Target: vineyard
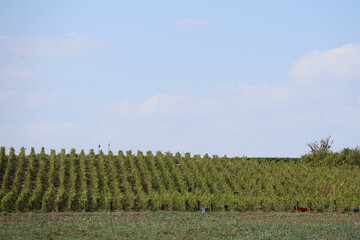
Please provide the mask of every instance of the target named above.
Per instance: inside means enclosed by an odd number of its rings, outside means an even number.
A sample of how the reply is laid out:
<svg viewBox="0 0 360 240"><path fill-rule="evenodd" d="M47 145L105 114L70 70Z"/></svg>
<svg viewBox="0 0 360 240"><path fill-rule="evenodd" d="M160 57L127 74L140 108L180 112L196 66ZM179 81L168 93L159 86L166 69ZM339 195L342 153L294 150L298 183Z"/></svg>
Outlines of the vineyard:
<svg viewBox="0 0 360 240"><path fill-rule="evenodd" d="M203 207L207 207L212 211L282 211L293 212L299 206L315 212L325 211L330 212L347 212L359 207L360 201L360 167L346 164L339 166L314 165L294 159L267 158L232 158L206 155L205 156L175 153L149 152L144 153L139 151L135 154L130 151L104 154L101 150L96 153L93 149L88 153L72 150L68 153L63 150L57 154L53 149L48 155L43 148L39 154L33 148L27 156L24 148L17 154L13 148L8 151L1 146L0 159L0 212L30 212L109 211L197 211Z"/></svg>

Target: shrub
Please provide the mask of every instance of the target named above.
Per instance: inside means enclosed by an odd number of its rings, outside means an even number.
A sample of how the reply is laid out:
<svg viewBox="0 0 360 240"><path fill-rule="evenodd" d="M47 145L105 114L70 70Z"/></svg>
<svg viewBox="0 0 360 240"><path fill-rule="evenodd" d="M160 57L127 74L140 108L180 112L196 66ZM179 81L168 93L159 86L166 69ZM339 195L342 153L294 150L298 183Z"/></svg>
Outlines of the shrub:
<svg viewBox="0 0 360 240"><path fill-rule="evenodd" d="M358 165L360 166L360 147L352 148L345 148L339 152L332 152L330 149L333 143L333 140L330 140L330 136L324 139L319 142L309 143L307 145L310 149L310 153L302 156L301 159L302 161L309 162L317 164L323 164L331 166L341 165L343 164Z"/></svg>

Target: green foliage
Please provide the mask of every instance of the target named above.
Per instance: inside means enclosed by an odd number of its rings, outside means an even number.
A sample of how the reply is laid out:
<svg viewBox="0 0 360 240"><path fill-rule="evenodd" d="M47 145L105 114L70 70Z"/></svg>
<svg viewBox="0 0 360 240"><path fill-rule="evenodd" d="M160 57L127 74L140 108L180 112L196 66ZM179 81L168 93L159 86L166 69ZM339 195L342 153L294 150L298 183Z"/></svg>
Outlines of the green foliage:
<svg viewBox="0 0 360 240"><path fill-rule="evenodd" d="M205 155L175 154L158 152L154 155L151 151L144 154L139 150L135 155L130 150L124 154L121 150L115 156L110 150L106 156L101 150L97 156L92 149L87 155L83 150L78 156L74 148L68 155L63 149L59 155L53 149L48 156L43 148L40 154L36 154L34 148L27 157L23 148L17 156L14 149L10 149L9 155L5 155L5 148L1 148L0 157L3 174L0 191L0 207L2 212L39 211L45 212L58 211L160 211L199 211L199 207L211 207L212 211L280 211L294 212L297 204L313 211L345 212L351 211L359 205L360 180L358 163L360 153L359 148L345 149L339 153L329 153L315 164L295 159L261 158L233 158Z"/></svg>
<svg viewBox="0 0 360 240"><path fill-rule="evenodd" d="M39 156L39 162L38 173L36 177L35 188L29 200L29 204L30 210L37 210L41 209L42 203L42 199L45 189L46 184L44 184L46 181L46 177L48 162L48 155L46 155L45 150L43 147Z"/></svg>
<svg viewBox="0 0 360 240"><path fill-rule="evenodd" d="M67 168L66 166L67 164L65 152L64 148L61 152L59 157L60 161L58 173L59 179L59 184L56 195L55 200L55 210L58 211L65 211L66 191L67 190L66 183Z"/></svg>
<svg viewBox="0 0 360 240"><path fill-rule="evenodd" d="M55 181L57 177L56 170L56 163L57 159L56 158L56 154L55 150L51 150L50 159L50 164L47 178L48 180L47 190L45 192L42 201L42 211L47 212L54 211L55 209L54 201L55 193L54 195L55 189Z"/></svg>
<svg viewBox="0 0 360 240"><path fill-rule="evenodd" d="M19 194L24 177L26 160L25 157L25 149L26 148L22 147L20 153L18 162L18 166L17 168L15 177L14 182L11 188L11 191L6 194L2 199L0 203L0 208L6 211L13 211L15 208L14 202L16 201ZM15 158L15 153L13 149L12 148L11 153L10 153L13 159L12 161L14 161L16 157Z"/></svg>
<svg viewBox="0 0 360 240"><path fill-rule="evenodd" d="M333 140L330 140L330 136L320 140L320 142L309 143L307 144L310 149L309 153L302 156L301 161L309 163L316 164L331 166L336 166L346 164L351 165L355 165L360 166L360 147L352 148L345 148L339 152L332 152L330 149L333 143Z"/></svg>
<svg viewBox="0 0 360 240"><path fill-rule="evenodd" d="M91 188L90 189L91 193L89 197L89 209L90 211L94 211L98 209L99 204L100 200L99 183L96 160L94 150L90 150L90 152L88 156L89 160L90 181Z"/></svg>
<svg viewBox="0 0 360 240"><path fill-rule="evenodd" d="M86 157L84 151L82 150L80 154L79 163L79 175L80 181L79 179L80 185L79 187L80 195L78 198L78 203L79 209L83 210L84 212L88 207L88 195L87 186L86 167Z"/></svg>
<svg viewBox="0 0 360 240"><path fill-rule="evenodd" d="M5 147L1 147L0 152L0 186L2 185L3 177L5 172L7 160L6 153L6 149Z"/></svg>
<svg viewBox="0 0 360 240"><path fill-rule="evenodd" d="M360 147L355 147L357 148L344 148L336 157L336 162L341 164L346 163L352 165L356 165L360 166Z"/></svg>
<svg viewBox="0 0 360 240"><path fill-rule="evenodd" d="M28 158L28 164L26 177L19 195L18 195L17 199L15 203L15 207L16 211L21 211L19 212L28 211L29 207L28 200L31 195L32 191L32 186L34 185L37 166L36 165L36 156L34 148L32 148L30 154Z"/></svg>
<svg viewBox="0 0 360 240"><path fill-rule="evenodd" d="M308 143L307 146L311 149L311 153L313 154L317 154L322 155L331 152L331 150L330 149L333 143L333 140L330 141L331 136L326 137L328 138L322 139L321 138L320 142L315 141L314 143Z"/></svg>
<svg viewBox="0 0 360 240"><path fill-rule="evenodd" d="M9 156L7 158L7 162L5 170L1 187L0 192L0 199L1 199L11 190L16 170L16 164L17 160L15 155L15 151L13 147L12 149L11 147Z"/></svg>
<svg viewBox="0 0 360 240"><path fill-rule="evenodd" d="M301 159L304 162L329 166L337 166L346 164L347 165L360 166L360 147L355 147L357 148L345 148L339 152L334 152L315 154L310 153L302 156Z"/></svg>
<svg viewBox="0 0 360 240"><path fill-rule="evenodd" d="M67 186L68 186L67 190L69 191L68 193L67 206L67 211L76 211L77 209L77 203L76 199L77 185L76 186L78 176L76 163L77 161L77 155L75 149L72 149L69 158L70 165L69 172L69 181Z"/></svg>
<svg viewBox="0 0 360 240"><path fill-rule="evenodd" d="M101 190L102 190L100 198L100 204L99 208L102 210L106 210L106 211L110 210L112 198L112 195L109 186L109 179L108 174L106 171L106 165L105 161L106 161L105 157L102 151L100 151L98 158L98 166L99 186Z"/></svg>
<svg viewBox="0 0 360 240"><path fill-rule="evenodd" d="M308 143L307 145L310 149L310 153L306 155L303 156L302 159L304 161L316 163L320 163L323 162L324 158L328 156L331 152L331 150L330 149L333 143L333 140L330 140L331 136L326 137L328 138L322 139L321 138L320 142L316 141L312 143Z"/></svg>

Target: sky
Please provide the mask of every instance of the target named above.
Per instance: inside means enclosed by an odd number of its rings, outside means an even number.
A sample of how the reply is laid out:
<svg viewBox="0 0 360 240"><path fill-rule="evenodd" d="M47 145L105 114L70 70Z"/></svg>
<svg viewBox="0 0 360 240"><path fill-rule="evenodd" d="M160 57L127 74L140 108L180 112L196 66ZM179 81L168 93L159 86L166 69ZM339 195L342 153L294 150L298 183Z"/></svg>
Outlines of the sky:
<svg viewBox="0 0 360 240"><path fill-rule="evenodd" d="M34 147L39 151L43 146L47 151L73 148L88 151L100 147L104 150L163 151L198 154L258 157L298 157L309 152L307 144L330 136L334 140L333 151L360 146L360 1L354 0L305 0L243 1L233 0L215 1L211 0L97 1L40 1L0 0L0 145L17 149Z"/></svg>

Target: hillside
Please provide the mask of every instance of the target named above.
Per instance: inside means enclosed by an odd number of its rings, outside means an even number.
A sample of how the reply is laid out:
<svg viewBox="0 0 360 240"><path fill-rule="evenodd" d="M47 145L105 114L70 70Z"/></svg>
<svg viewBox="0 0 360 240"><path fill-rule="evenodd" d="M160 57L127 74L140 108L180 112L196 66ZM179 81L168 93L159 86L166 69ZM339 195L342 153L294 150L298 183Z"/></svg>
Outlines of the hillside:
<svg viewBox="0 0 360 240"><path fill-rule="evenodd" d="M129 151L105 154L101 151L97 154L92 150L88 153L72 151L68 154L64 150L57 154L53 149L49 156L43 148L40 154L36 154L34 149L26 156L24 147L17 155L13 147L7 152L3 146L0 153L0 207L2 212L51 211L142 211L146 210L157 211L198 211L200 207L208 206L214 211L295 211L295 205L307 208L311 211L335 211L339 212L352 211L360 205L360 167L348 165L334 166L318 165L302 162L297 159L255 158L230 158L217 156L181 154L142 152L133 153Z"/></svg>

